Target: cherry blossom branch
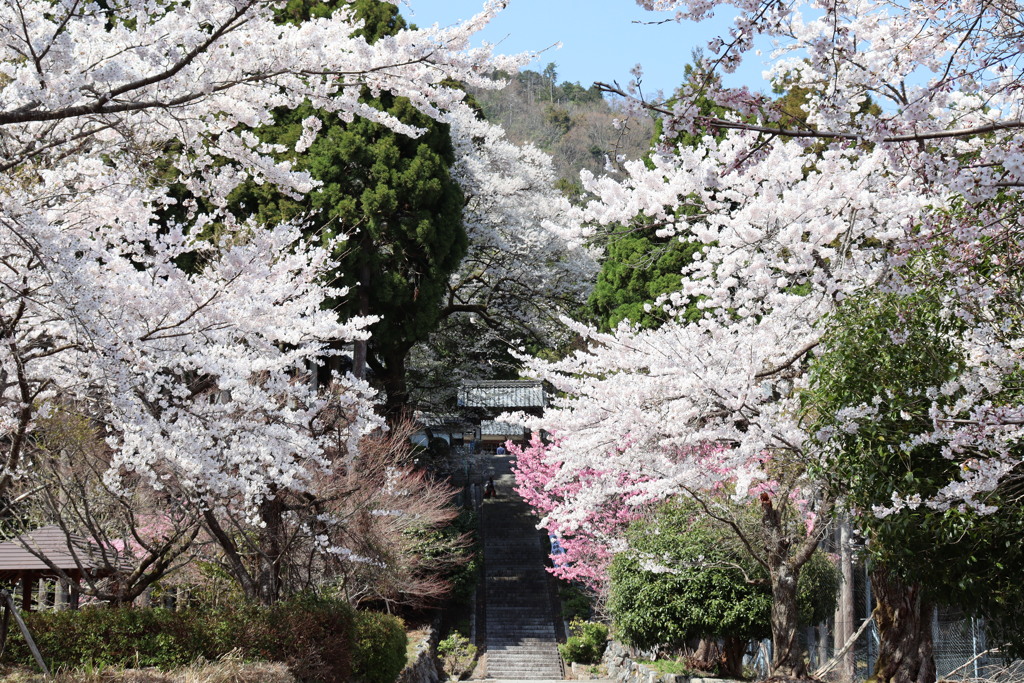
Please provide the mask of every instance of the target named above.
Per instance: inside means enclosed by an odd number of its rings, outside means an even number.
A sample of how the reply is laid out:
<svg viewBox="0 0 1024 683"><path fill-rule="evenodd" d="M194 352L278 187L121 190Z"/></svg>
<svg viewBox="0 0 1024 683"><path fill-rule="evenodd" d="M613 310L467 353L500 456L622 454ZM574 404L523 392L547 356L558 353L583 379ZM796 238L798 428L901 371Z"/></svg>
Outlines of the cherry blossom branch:
<svg viewBox="0 0 1024 683"><path fill-rule="evenodd" d="M866 142L888 143L911 142L924 142L932 140L956 138L969 138L995 132L1016 130L1024 128L1024 120L995 121L972 127L897 135L877 135L869 133L855 133L833 130L793 129L727 120L715 117L698 116L694 119L711 128L748 131L768 134L786 138L802 138L844 140L861 143ZM626 98L633 97L619 87L602 82L594 82L596 86L603 91ZM641 106L651 111L670 117L674 115L674 110L661 105L640 101Z"/></svg>
<svg viewBox="0 0 1024 683"><path fill-rule="evenodd" d="M762 379L776 374L790 367L819 345L821 341L815 340L802 347L786 361L779 365L764 371L754 374L755 379Z"/></svg>

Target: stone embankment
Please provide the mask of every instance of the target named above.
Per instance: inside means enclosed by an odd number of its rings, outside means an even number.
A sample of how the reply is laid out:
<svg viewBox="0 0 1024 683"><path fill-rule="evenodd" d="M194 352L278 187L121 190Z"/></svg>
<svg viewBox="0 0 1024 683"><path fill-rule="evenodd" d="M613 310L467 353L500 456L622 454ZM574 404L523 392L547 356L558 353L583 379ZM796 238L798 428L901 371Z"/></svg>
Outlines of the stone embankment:
<svg viewBox="0 0 1024 683"><path fill-rule="evenodd" d="M617 641L610 641L604 655L603 662L607 669L607 676L618 683L743 683L728 679L691 677L685 674L666 674L660 673L631 659L627 649Z"/></svg>
<svg viewBox="0 0 1024 683"><path fill-rule="evenodd" d="M439 683L440 679L435 657L439 634L439 630L436 623L430 626L426 634L416 646L415 655L402 671L395 683Z"/></svg>

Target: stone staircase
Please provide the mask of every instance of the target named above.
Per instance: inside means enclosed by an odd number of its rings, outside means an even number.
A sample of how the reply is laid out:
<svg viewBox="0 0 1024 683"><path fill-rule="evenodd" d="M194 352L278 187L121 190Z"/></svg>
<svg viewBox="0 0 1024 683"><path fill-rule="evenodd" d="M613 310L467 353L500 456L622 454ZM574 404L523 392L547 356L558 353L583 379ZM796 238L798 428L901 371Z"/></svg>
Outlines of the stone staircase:
<svg viewBox="0 0 1024 683"><path fill-rule="evenodd" d="M562 664L557 648L556 621L561 616L556 613L552 579L543 567L547 552L543 536L535 527L536 521L526 504L512 491L513 479L504 460L495 469L498 497L484 500L480 512L480 526L483 543L484 567L484 631L487 660L487 678L501 680L561 680L563 676Z"/></svg>

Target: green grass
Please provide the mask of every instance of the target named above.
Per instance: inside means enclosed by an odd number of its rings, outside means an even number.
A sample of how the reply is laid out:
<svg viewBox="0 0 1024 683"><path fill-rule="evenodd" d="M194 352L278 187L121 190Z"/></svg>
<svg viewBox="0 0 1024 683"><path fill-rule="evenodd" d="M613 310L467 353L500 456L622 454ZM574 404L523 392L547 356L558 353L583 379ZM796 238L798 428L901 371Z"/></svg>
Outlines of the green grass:
<svg viewBox="0 0 1024 683"><path fill-rule="evenodd" d="M694 675L700 673L690 668L685 662L674 660L639 660L638 663L662 674L671 674Z"/></svg>

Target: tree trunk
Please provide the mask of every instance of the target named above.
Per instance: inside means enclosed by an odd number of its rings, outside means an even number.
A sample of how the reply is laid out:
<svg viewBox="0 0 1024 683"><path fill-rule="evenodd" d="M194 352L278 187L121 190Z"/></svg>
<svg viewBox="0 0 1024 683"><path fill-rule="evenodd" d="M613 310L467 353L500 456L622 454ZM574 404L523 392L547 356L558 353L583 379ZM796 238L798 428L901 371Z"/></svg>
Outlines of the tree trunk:
<svg viewBox="0 0 1024 683"><path fill-rule="evenodd" d="M690 665L702 671L713 671L716 663L720 660L721 654L717 643L714 639L702 638L699 643L694 653L690 658Z"/></svg>
<svg viewBox="0 0 1024 683"><path fill-rule="evenodd" d="M721 659L719 672L721 676L734 679L743 679L743 658L746 648L746 640L735 637L726 637L724 641L723 651Z"/></svg>
<svg viewBox="0 0 1024 683"><path fill-rule="evenodd" d="M208 509L202 511L206 528L217 542L223 552L226 563L226 568L229 572L239 583L247 600L254 601L258 599L259 595L257 584L246 567L237 545L231 537L223 528L212 511Z"/></svg>
<svg viewBox="0 0 1024 683"><path fill-rule="evenodd" d="M797 537L793 527L784 521L779 510L775 508L769 494L763 493L761 497L761 523L765 553L764 562L768 570L773 602L770 618L773 644L770 674L771 678L805 678L807 673L803 650L799 642L799 614L797 604L797 587L800 570L810 558L828 527L824 522L831 518L833 501L829 500L823 501L817 526L811 526L803 538Z"/></svg>
<svg viewBox="0 0 1024 683"><path fill-rule="evenodd" d="M389 425L396 425L409 416L410 412L408 387L406 381L406 354L401 352L396 352L383 359L381 383L386 393L386 398L384 408L384 415Z"/></svg>
<svg viewBox="0 0 1024 683"><path fill-rule="evenodd" d="M797 604L797 583L800 569L787 561L773 566L769 570L773 602L771 613L772 651L771 674L778 677L803 678L807 673L802 650L798 638L799 616Z"/></svg>
<svg viewBox="0 0 1024 683"><path fill-rule="evenodd" d="M876 616L879 632L879 650L874 673L869 680L875 683L932 683L936 680L931 619L933 606L923 598L920 584L906 584L883 567L875 567L871 573L872 588L877 604Z"/></svg>
<svg viewBox="0 0 1024 683"><path fill-rule="evenodd" d="M258 532L260 536L258 559L258 572L257 576L258 596L261 603L268 605L275 603L281 596L281 563L284 550L282 540L284 523L283 518L284 506L279 496L265 498L260 507L260 517L265 527Z"/></svg>
<svg viewBox="0 0 1024 683"><path fill-rule="evenodd" d="M358 315L367 317L370 313L370 291L372 275L368 259L363 259L359 269L359 280L356 290L356 294L358 302ZM359 379L365 379L368 353L368 340L355 340L353 344L353 361L352 374ZM360 247L364 254L372 253L373 241L368 229L361 230Z"/></svg>

